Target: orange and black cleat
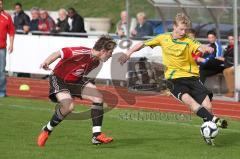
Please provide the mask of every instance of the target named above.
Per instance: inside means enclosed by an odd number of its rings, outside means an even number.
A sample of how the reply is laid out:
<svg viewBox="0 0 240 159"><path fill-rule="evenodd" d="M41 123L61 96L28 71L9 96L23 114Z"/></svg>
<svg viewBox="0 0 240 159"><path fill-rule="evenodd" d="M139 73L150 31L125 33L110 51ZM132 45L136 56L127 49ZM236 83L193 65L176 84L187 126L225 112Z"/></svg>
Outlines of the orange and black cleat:
<svg viewBox="0 0 240 159"><path fill-rule="evenodd" d="M39 135L37 141L38 146L40 147L44 147L47 140L50 134L49 135L49 131L43 130Z"/></svg>
<svg viewBox="0 0 240 159"><path fill-rule="evenodd" d="M107 136L103 133L102 133L96 137L94 136L93 135L92 142L94 145L103 144L107 144L113 141L113 138L111 137L105 137Z"/></svg>

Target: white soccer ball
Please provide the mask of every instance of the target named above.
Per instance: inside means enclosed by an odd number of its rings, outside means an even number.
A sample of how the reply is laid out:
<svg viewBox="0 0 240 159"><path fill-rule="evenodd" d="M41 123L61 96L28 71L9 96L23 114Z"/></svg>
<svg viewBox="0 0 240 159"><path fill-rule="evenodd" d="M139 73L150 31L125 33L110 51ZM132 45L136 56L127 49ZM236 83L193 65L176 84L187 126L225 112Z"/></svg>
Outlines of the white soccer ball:
<svg viewBox="0 0 240 159"><path fill-rule="evenodd" d="M217 125L213 122L209 121L205 122L204 122L201 127L200 130L202 136L206 138L210 138L212 139L216 137L218 133L218 129Z"/></svg>

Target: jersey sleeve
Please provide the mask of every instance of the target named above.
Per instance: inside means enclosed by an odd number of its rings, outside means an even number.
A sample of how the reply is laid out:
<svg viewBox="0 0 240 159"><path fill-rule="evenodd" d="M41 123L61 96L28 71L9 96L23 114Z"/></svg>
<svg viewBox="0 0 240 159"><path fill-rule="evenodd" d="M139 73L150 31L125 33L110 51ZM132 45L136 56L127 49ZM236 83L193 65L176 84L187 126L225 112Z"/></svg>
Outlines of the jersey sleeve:
<svg viewBox="0 0 240 159"><path fill-rule="evenodd" d="M66 59L72 57L73 55L72 50L69 48L63 48L60 50L61 56L62 59Z"/></svg>
<svg viewBox="0 0 240 159"><path fill-rule="evenodd" d="M200 54L199 53L198 49L202 44L196 40L192 39L190 39L189 45L192 53L196 54Z"/></svg>
<svg viewBox="0 0 240 159"><path fill-rule="evenodd" d="M163 38L162 37L161 35L158 36L152 39L144 41L144 45L147 46L153 47L156 46L161 46L161 42Z"/></svg>
<svg viewBox="0 0 240 159"><path fill-rule="evenodd" d="M9 24L7 30L8 28L7 32L8 31L9 36L14 36L15 32L15 30L13 22L11 16L9 16Z"/></svg>

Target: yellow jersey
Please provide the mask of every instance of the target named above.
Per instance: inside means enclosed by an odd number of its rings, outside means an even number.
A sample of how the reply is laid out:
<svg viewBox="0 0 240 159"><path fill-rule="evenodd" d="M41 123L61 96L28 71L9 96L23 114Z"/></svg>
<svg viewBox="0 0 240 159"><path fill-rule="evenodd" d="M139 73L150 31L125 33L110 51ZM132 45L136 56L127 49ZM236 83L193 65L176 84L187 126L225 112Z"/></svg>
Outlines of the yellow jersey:
<svg viewBox="0 0 240 159"><path fill-rule="evenodd" d="M165 78L168 79L173 79L185 77L199 76L199 68L196 63L192 56L192 53L197 53L197 50L201 44L197 41L187 36L184 37L179 39L173 39L171 31L170 33L166 33L159 35L152 39L145 41L144 42L145 46L150 46L152 47L157 46L161 46L161 47L163 51L163 63L166 67L165 72Z"/></svg>

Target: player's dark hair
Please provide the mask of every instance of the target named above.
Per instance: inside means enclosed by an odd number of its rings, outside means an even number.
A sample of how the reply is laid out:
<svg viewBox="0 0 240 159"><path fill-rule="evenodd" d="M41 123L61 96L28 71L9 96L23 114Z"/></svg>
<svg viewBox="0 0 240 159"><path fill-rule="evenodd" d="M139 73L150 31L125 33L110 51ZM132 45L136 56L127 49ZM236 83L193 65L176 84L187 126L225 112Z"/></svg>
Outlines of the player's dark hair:
<svg viewBox="0 0 240 159"><path fill-rule="evenodd" d="M95 44L93 48L94 50L99 51L103 49L108 50L113 50L116 46L117 45L115 41L110 36L106 36L104 35L100 37Z"/></svg>
<svg viewBox="0 0 240 159"><path fill-rule="evenodd" d="M16 5L14 6L20 6L18 7L22 8L22 4L18 2L14 4Z"/></svg>
<svg viewBox="0 0 240 159"><path fill-rule="evenodd" d="M215 36L216 38L217 35L215 31L213 30L211 30L207 32L207 36L210 35L210 34Z"/></svg>
<svg viewBox="0 0 240 159"><path fill-rule="evenodd" d="M231 33L228 33L228 38L230 36L234 36L233 32L229 32Z"/></svg>

